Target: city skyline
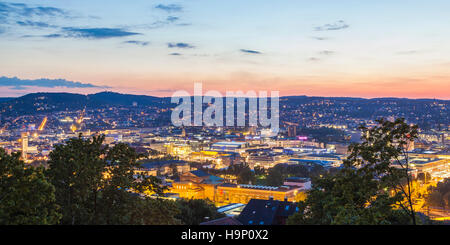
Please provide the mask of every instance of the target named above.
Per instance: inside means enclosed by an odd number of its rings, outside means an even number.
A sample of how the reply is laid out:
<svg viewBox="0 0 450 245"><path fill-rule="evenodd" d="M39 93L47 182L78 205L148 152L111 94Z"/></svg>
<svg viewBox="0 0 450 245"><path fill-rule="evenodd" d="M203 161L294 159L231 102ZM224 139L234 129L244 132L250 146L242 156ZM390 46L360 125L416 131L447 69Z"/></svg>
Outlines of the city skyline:
<svg viewBox="0 0 450 245"><path fill-rule="evenodd" d="M137 1L132 5L117 1L47 1L0 1L0 77L1 97L15 97L33 92L66 92L86 94L105 91L166 97L180 89L192 91L194 82L203 82L205 90L249 90L280 91L280 96L300 95L373 98L379 97L426 98L450 99L449 47L450 36L444 27L450 18L446 12L450 3L438 0L426 3L418 1L399 2L379 1L375 3L348 1L344 4L333 1L308 2L276 1L248 1L244 3L236 1Z"/></svg>
<svg viewBox="0 0 450 245"><path fill-rule="evenodd" d="M121 230L134 230L127 238L144 237L148 241L161 238L166 242L188 240L218 242L294 239L303 239L302 231L316 237L325 233L320 226L354 225L361 226L449 225L450 218L450 34L447 30L449 1L439 0L423 1L287 0L212 1L208 0L63 0L0 0L0 225L15 239L14 229L22 225L71 227L120 226L111 230L114 238ZM271 230L281 226L282 235ZM334 228L325 228L333 238ZM156 227L135 229L136 225ZM315 234L310 226L320 227Z"/></svg>

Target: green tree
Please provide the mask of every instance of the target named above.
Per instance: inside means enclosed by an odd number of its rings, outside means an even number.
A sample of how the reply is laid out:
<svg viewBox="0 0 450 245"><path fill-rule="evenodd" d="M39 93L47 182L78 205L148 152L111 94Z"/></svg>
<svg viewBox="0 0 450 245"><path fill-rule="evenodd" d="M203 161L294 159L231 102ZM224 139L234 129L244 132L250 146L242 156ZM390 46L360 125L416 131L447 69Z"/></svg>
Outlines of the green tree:
<svg viewBox="0 0 450 245"><path fill-rule="evenodd" d="M20 160L20 153L7 154L4 149L0 148L0 225L50 225L58 223L61 217L58 206L55 201L55 189L44 175L42 167L38 167L26 166L24 162Z"/></svg>
<svg viewBox="0 0 450 245"><path fill-rule="evenodd" d="M426 202L428 206L440 207L444 208L445 207L445 203L443 197L441 193L437 191L435 191L427 195Z"/></svg>
<svg viewBox="0 0 450 245"><path fill-rule="evenodd" d="M288 224L417 224L412 199L412 190L407 155L405 150L409 143L417 137L417 127L408 125L403 119L398 119L394 122L386 121L381 119L378 126L372 128L360 127L363 131L362 143L349 146L350 155L344 162L343 169L332 175L326 175L322 178L316 178L312 190L308 192L308 196L305 201L299 203L299 212L289 218Z"/></svg>
<svg viewBox="0 0 450 245"><path fill-rule="evenodd" d="M429 193L426 197L426 202L428 206L434 206L439 207L446 208L446 206L449 206L450 200L450 179L448 178L443 181L438 183L436 187L430 187L428 191Z"/></svg>
<svg viewBox="0 0 450 245"><path fill-rule="evenodd" d="M247 184L252 183L254 184L256 180L255 175L255 174L250 168L247 164L241 164L239 171L237 175L237 183L240 184Z"/></svg>
<svg viewBox="0 0 450 245"><path fill-rule="evenodd" d="M137 159L143 156L136 153L135 149L131 148L126 144L120 143L108 149L105 160L106 164L104 172L106 176L103 180L102 187L96 204L97 214L95 224L136 224L136 210L142 208L146 209L149 202L142 201L141 199L149 199L138 195L149 192L152 193L162 194L163 190L160 180L152 176L148 177L135 175L133 169L138 166ZM166 214L161 210L161 214ZM159 202L153 202L155 205Z"/></svg>
<svg viewBox="0 0 450 245"><path fill-rule="evenodd" d="M266 185L271 186L280 186L282 185L284 180L283 169L282 164L279 164L274 167L269 169L268 172L268 174L266 180Z"/></svg>
<svg viewBox="0 0 450 245"><path fill-rule="evenodd" d="M211 201L202 199L180 199L176 200L180 213L175 217L181 220L182 224L189 225L197 225L207 220L212 220L224 217L224 214L217 212L217 209Z"/></svg>
<svg viewBox="0 0 450 245"><path fill-rule="evenodd" d="M156 225L178 225L182 224L179 218L180 211L179 207L175 201L159 199L144 198L146 199L140 199L139 204L139 208L134 209L133 216L131 223L133 224Z"/></svg>
<svg viewBox="0 0 450 245"><path fill-rule="evenodd" d="M106 148L102 146L104 136L93 137L92 140L84 140L81 135L77 138L70 139L66 144L57 145L54 150L50 153L49 168L47 173L52 183L56 189L56 198L57 202L62 208L62 212L63 216L61 222L63 224L94 224L97 218L97 205L99 194L102 184L103 171L105 166L104 156L106 152Z"/></svg>
<svg viewBox="0 0 450 245"><path fill-rule="evenodd" d="M161 195L164 189L161 185L161 181L155 177L136 176L133 169L138 166L137 160L142 157L132 148L125 144L118 144L111 148L103 145L104 136L98 136L85 140L81 135L77 138L69 140L66 144L58 145L50 155L48 175L56 188L56 200L62 208L63 214L62 224L147 224L148 219L139 215L147 215L154 207L160 215L167 215L164 224L174 219L169 205L160 205L161 201L149 201L146 194L154 193ZM163 208L167 208L164 212Z"/></svg>
<svg viewBox="0 0 450 245"><path fill-rule="evenodd" d="M266 173L266 169L260 166L255 166L254 169L255 175L265 175Z"/></svg>
<svg viewBox="0 0 450 245"><path fill-rule="evenodd" d="M288 177L295 177L310 178L319 176L327 172L324 167L317 164L311 164L310 166L300 165L278 164L266 172L268 172L266 180L266 185L275 186L279 186L283 185L284 180Z"/></svg>

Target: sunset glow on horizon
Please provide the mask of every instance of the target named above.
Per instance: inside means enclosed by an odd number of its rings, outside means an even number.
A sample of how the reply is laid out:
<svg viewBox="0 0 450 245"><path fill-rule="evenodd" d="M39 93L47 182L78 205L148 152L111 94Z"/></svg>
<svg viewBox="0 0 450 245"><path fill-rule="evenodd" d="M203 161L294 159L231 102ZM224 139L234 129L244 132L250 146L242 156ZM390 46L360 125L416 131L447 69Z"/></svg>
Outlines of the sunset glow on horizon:
<svg viewBox="0 0 450 245"><path fill-rule="evenodd" d="M34 92L70 92L87 94L106 91L157 96L170 96L177 90L192 91L195 82L203 83L204 90L233 91L280 91L281 96L295 95L368 98L385 97L450 99L450 33L446 25L450 20L448 13L450 2L442 0L425 1L344 1L345 3L334 1L206 1L133 1L133 5L122 1L58 1L54 0L32 1L25 2L0 1L0 97L14 97ZM38 79L61 79L44 81Z"/></svg>

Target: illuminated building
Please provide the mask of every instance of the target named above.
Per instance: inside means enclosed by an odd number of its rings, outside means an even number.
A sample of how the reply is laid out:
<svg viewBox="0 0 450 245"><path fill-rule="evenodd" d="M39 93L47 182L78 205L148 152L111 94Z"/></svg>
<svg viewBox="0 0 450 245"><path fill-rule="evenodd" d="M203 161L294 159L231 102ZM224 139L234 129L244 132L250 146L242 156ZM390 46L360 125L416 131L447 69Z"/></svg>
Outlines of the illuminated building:
<svg viewBox="0 0 450 245"><path fill-rule="evenodd" d="M450 159L415 159L410 162L410 164L412 168L417 170L418 173L429 173L432 177L441 178L449 178L450 176Z"/></svg>
<svg viewBox="0 0 450 245"><path fill-rule="evenodd" d="M324 167L339 167L343 162L343 156L338 154L326 153L307 153L309 154L305 154L299 155L295 158L290 159L289 162L291 164L302 164L307 165L316 164L320 165Z"/></svg>
<svg viewBox="0 0 450 245"><path fill-rule="evenodd" d="M266 200L270 198L281 201L285 200L294 201L296 196L300 192L305 190L301 187L293 186L272 187L268 186L249 185L222 183L223 179L206 173L200 170L192 171L181 175L180 182L176 182L172 183L172 188L170 192L179 194L183 198L204 199L208 199L220 205L234 203L239 203L246 204L252 199L261 199Z"/></svg>
<svg viewBox="0 0 450 245"><path fill-rule="evenodd" d="M240 164L242 163L242 159L238 153L235 153L232 152L228 153L223 153L219 155L220 165L224 167L227 167L233 165Z"/></svg>
<svg viewBox="0 0 450 245"><path fill-rule="evenodd" d="M157 176L158 174L158 170L156 169L137 168L135 169L134 170L134 174L138 175L149 176Z"/></svg>
<svg viewBox="0 0 450 245"><path fill-rule="evenodd" d="M179 160L168 160L166 161L161 161L151 162L140 164L139 168L135 168L134 172L135 174L139 174L147 176L156 176L159 174L158 173L163 175L168 174L172 174L173 168L174 166L179 174L183 174L188 172L191 171L190 165L187 162Z"/></svg>
<svg viewBox="0 0 450 245"><path fill-rule="evenodd" d="M28 146L27 149L27 155L30 154L38 154L39 152L38 148L36 147L38 146Z"/></svg>
<svg viewBox="0 0 450 245"><path fill-rule="evenodd" d="M248 165L252 168L256 167L254 166L273 167L271 166L275 163L274 158L272 155L252 155L248 157Z"/></svg>
<svg viewBox="0 0 450 245"><path fill-rule="evenodd" d="M247 146L248 148L248 143L244 142L219 142L212 144L210 148L211 150L220 151L226 151L239 152L244 151Z"/></svg>
<svg viewBox="0 0 450 245"><path fill-rule="evenodd" d="M74 121L71 117L67 116L58 120L62 123L69 123Z"/></svg>
<svg viewBox="0 0 450 245"><path fill-rule="evenodd" d="M320 124L319 127L331 128L336 129L347 129L347 126L346 125L342 125L328 124Z"/></svg>
<svg viewBox="0 0 450 245"><path fill-rule="evenodd" d="M163 146L166 147L166 151L169 155L182 157L186 157L192 152L191 149L190 145L186 144L174 143L170 143Z"/></svg>
<svg viewBox="0 0 450 245"><path fill-rule="evenodd" d="M288 148L307 147L311 147L324 148L324 144L320 142L308 141L306 136L298 136L297 139L293 140L289 139L290 140L272 140L267 142L267 144L271 147L283 147Z"/></svg>
<svg viewBox="0 0 450 245"><path fill-rule="evenodd" d="M156 143L151 143L149 147L151 147L149 148L155 150L159 152L164 152L166 149L165 144L161 142L154 142Z"/></svg>
<svg viewBox="0 0 450 245"><path fill-rule="evenodd" d="M35 124L32 124L28 125L28 130L30 131L34 131L36 129L36 125Z"/></svg>
<svg viewBox="0 0 450 245"><path fill-rule="evenodd" d="M281 200L279 201L288 200L293 201L297 193L302 190L300 188L285 186L277 187L249 185L223 184L217 187L216 199L214 201L217 203L242 203L246 204L252 199L261 199L266 200L271 198L275 200Z"/></svg>
<svg viewBox="0 0 450 245"><path fill-rule="evenodd" d="M286 178L283 184L283 185L288 186L294 186L300 188L304 190L308 190L311 189L311 179L307 178L293 177L289 177L287 178Z"/></svg>
<svg viewBox="0 0 450 245"><path fill-rule="evenodd" d="M232 152L225 152L209 150L206 150L198 152L193 152L189 155L192 160L196 160L202 162L211 161L216 164L216 168L221 168L236 164L238 164L242 163L242 159L238 153Z"/></svg>
<svg viewBox="0 0 450 245"><path fill-rule="evenodd" d="M26 133L22 133L21 136L21 145L22 157L25 161L27 159L28 147L28 134Z"/></svg>
<svg viewBox="0 0 450 245"><path fill-rule="evenodd" d="M289 138L293 138L296 137L297 133L296 130L296 126L292 125L288 126L288 136Z"/></svg>
<svg viewBox="0 0 450 245"><path fill-rule="evenodd" d="M450 153L446 152L446 153L426 152L422 152L424 153L408 153L409 157L412 158L418 158L435 159L450 159Z"/></svg>
<svg viewBox="0 0 450 245"><path fill-rule="evenodd" d="M215 161L218 159L219 153L218 151L214 151L207 150L198 152L193 152L191 153L191 157L193 160L197 160L202 162L209 161Z"/></svg>
<svg viewBox="0 0 450 245"><path fill-rule="evenodd" d="M329 149L333 150L338 154L344 155L348 154L348 148L349 144L341 143L327 143L326 145L328 150Z"/></svg>
<svg viewBox="0 0 450 245"><path fill-rule="evenodd" d="M233 217L239 215L242 211L246 205L245 204L237 203L231 203L233 204L228 204L224 206L218 207L217 211L220 213L222 213L229 217Z"/></svg>
<svg viewBox="0 0 450 245"><path fill-rule="evenodd" d="M183 198L203 199L215 200L215 194L217 186L223 182L222 178L210 175L201 170L196 170L185 173L180 176L180 182L174 182L172 185L173 189L169 190L173 193L177 193Z"/></svg>

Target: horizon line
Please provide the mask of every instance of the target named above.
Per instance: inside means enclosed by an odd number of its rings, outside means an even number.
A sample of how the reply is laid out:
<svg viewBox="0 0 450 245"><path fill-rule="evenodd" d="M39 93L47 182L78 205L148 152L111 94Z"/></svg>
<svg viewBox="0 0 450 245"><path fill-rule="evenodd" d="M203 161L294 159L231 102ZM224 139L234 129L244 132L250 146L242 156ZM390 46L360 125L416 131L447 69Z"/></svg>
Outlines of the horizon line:
<svg viewBox="0 0 450 245"><path fill-rule="evenodd" d="M321 98L325 98L358 99L372 100L377 99L398 99L419 100L431 100L446 101L450 101L450 99L432 98L419 98L397 97L364 97L342 96L335 96L313 95L308 95L302 94L304 95L293 95L279 96L279 98L298 97ZM37 92L27 93L23 95L15 97L0 97L2 99L15 99L23 97L28 95L35 94L68 94L85 95L85 96L98 94L103 93L111 93L124 95L143 96L158 98L164 99L165 98L170 98L173 96L161 96L142 94L128 93L124 93L112 91L105 90L100 92L94 93L86 93L64 92ZM222 98L226 98L226 96L221 96ZM191 95L190 97L196 97ZM268 95L267 98L271 98ZM246 98L250 98L245 96L244 96ZM237 96L233 96L236 98Z"/></svg>

